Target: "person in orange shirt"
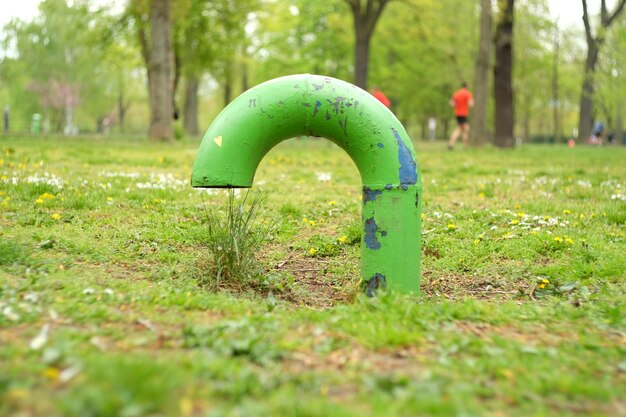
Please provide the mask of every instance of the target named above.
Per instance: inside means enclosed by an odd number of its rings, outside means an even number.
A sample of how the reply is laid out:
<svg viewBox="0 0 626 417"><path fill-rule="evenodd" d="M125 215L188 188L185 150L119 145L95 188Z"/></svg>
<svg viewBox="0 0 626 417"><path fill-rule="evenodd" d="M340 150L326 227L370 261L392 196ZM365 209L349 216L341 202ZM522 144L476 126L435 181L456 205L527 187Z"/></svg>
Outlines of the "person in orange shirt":
<svg viewBox="0 0 626 417"><path fill-rule="evenodd" d="M459 136L461 136L465 147L468 147L469 143L469 135L470 127L468 122L469 108L473 107L474 103L472 94L467 88L467 84L463 82L460 89L455 92L449 102L450 106L454 107L455 114L458 124L458 125L452 133L448 143L448 149L452 150Z"/></svg>
<svg viewBox="0 0 626 417"><path fill-rule="evenodd" d="M371 94L377 99L384 105L389 109L391 104L390 101L387 97L379 88L380 87L373 87L372 90Z"/></svg>

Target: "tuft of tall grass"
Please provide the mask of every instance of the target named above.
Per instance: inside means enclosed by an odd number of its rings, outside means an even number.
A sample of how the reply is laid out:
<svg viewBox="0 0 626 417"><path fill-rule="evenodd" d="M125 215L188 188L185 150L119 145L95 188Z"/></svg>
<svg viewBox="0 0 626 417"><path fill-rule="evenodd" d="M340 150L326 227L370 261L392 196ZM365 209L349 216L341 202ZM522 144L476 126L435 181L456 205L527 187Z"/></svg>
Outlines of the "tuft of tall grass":
<svg viewBox="0 0 626 417"><path fill-rule="evenodd" d="M261 206L268 197L268 193L256 193L252 196L249 189L238 198L231 188L228 195L228 202L225 210L208 210L205 203L207 234L206 246L210 256L206 269L206 273L202 274L199 280L200 285L213 289L217 289L221 286L232 287L249 287L261 282L263 269L255 256L263 244L271 239L276 223L267 218Z"/></svg>

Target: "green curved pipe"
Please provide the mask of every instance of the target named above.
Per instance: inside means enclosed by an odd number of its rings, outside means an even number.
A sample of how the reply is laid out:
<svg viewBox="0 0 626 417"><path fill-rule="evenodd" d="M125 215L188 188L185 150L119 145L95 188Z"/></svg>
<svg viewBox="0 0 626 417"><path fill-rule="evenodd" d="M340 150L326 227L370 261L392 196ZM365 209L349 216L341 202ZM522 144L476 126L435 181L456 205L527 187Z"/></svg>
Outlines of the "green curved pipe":
<svg viewBox="0 0 626 417"><path fill-rule="evenodd" d="M421 181L418 172L413 145L405 130L394 114L367 92L353 85L337 79L316 75L302 74L278 78L261 84L245 92L226 107L212 123L202 141L193 167L191 183L193 187L251 187L257 166L269 150L285 139L304 135L328 138L346 151L355 163L361 175L363 190L361 261L362 276L369 296L378 288L383 287L406 293L419 291L420 269L421 211Z"/></svg>

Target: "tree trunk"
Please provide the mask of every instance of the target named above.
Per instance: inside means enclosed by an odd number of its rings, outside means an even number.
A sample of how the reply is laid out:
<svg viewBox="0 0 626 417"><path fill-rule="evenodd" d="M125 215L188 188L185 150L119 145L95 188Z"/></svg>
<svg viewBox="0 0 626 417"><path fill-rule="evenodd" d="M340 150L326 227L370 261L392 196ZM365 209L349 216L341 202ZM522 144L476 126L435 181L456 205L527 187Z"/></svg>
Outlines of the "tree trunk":
<svg viewBox="0 0 626 417"><path fill-rule="evenodd" d="M585 64L585 74L583 82L580 105L579 125L578 127L579 137L582 143L584 143L590 135L592 130L594 114L593 107L594 81L593 79L598 58L599 50L596 40L595 40L588 43L588 49Z"/></svg>
<svg viewBox="0 0 626 417"><path fill-rule="evenodd" d="M247 91L250 87L249 88L248 70L248 66L245 64L243 64L242 69L242 90L243 92Z"/></svg>
<svg viewBox="0 0 626 417"><path fill-rule="evenodd" d="M369 60L370 41L375 28L376 24L389 0L345 0L349 5L352 11L354 23L355 43L355 59L354 84L363 89L367 89L368 68Z"/></svg>
<svg viewBox="0 0 626 417"><path fill-rule="evenodd" d="M486 121L489 90L489 74L492 39L492 5L491 0L481 0L481 12L480 35L479 47L475 66L474 97L473 124L471 133L471 144L479 146L486 142Z"/></svg>
<svg viewBox="0 0 626 417"><path fill-rule="evenodd" d="M119 132L124 134L125 126L125 116L129 105L124 103L124 92L122 88L118 93L117 108L118 112L118 116Z"/></svg>
<svg viewBox="0 0 626 417"><path fill-rule="evenodd" d="M185 93L184 116L184 127L187 134L191 136L197 136L199 132L198 123L198 92L199 80L197 76L189 76L186 78Z"/></svg>
<svg viewBox="0 0 626 417"><path fill-rule="evenodd" d="M368 68L369 58L369 42L370 40L365 28L363 27L364 23L357 23L355 20L355 66L354 83L363 89L367 89Z"/></svg>
<svg viewBox="0 0 626 417"><path fill-rule="evenodd" d="M514 0L506 0L499 2L500 8L495 37L494 93L495 103L495 133L494 144L499 147L504 148L512 148L514 145L514 138L513 134L514 124L514 108L512 82L512 47L514 15Z"/></svg>
<svg viewBox="0 0 626 417"><path fill-rule="evenodd" d="M224 106L226 106L231 102L232 98L232 76L230 68L227 68L226 72L225 73L223 91Z"/></svg>
<svg viewBox="0 0 626 417"><path fill-rule="evenodd" d="M149 89L151 112L149 135L151 139L159 141L171 141L173 137L172 114L172 77L171 58L172 44L171 35L172 25L170 17L170 0L152 0L150 10L151 32L151 40L150 57L148 69L149 73Z"/></svg>
<svg viewBox="0 0 626 417"><path fill-rule="evenodd" d="M558 24L555 28L554 43L553 69L552 78L552 95L553 117L553 134L555 143L561 143L560 111L559 86L559 82L558 66L559 60L559 43Z"/></svg>
<svg viewBox="0 0 626 417"><path fill-rule="evenodd" d="M617 104L616 127L614 139L614 144L618 145L622 143L624 134L623 121L623 104L620 100Z"/></svg>
<svg viewBox="0 0 626 417"><path fill-rule="evenodd" d="M613 13L609 13L606 4L606 0L601 1L600 25L602 30L597 31L595 38L593 35L587 7L587 0L582 0L583 12L583 20L587 44L587 53L580 105L578 132L579 137L583 142L588 138L592 130L594 114L593 104L594 84L594 79L595 68L598 60L599 50L604 41L604 35L608 29L624 10L626 6L626 0L619 0Z"/></svg>

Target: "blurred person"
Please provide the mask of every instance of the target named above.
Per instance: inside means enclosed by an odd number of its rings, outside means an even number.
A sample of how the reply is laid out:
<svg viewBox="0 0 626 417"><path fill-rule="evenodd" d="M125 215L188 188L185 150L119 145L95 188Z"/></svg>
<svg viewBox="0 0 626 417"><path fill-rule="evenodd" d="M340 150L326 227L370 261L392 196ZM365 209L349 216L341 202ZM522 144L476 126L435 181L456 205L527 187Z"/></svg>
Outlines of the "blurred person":
<svg viewBox="0 0 626 417"><path fill-rule="evenodd" d="M448 149L452 150L459 136L461 136L464 146L467 148L469 144L469 135L470 127L468 122L469 110L474 104L473 97L470 91L468 90L466 82L463 82L460 89L453 94L449 102L450 106L454 108L455 117L456 117L458 125L453 131L448 143Z"/></svg>
<svg viewBox="0 0 626 417"><path fill-rule="evenodd" d="M592 130L591 135L589 138L588 143L594 145L601 145L603 142L604 129L605 129L604 123L600 120L599 120L595 122L595 123Z"/></svg>
<svg viewBox="0 0 626 417"><path fill-rule="evenodd" d="M390 108L391 103L387 96L381 91L379 87L375 86L372 89L372 90L371 94L377 99L384 105L388 108Z"/></svg>
<svg viewBox="0 0 626 417"><path fill-rule="evenodd" d="M429 117L428 120L428 124L427 122L428 130L428 139L432 141L436 139L436 121L435 117Z"/></svg>

